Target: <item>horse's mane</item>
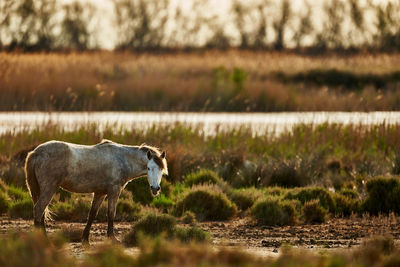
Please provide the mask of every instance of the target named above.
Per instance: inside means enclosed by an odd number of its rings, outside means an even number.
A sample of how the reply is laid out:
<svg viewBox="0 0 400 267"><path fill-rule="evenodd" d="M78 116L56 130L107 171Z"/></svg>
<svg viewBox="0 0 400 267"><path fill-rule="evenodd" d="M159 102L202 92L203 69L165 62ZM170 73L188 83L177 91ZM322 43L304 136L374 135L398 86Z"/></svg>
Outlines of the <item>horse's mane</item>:
<svg viewBox="0 0 400 267"><path fill-rule="evenodd" d="M151 151L154 154L158 156L162 155L161 154L161 153L160 149L154 146L152 146L142 143L139 147L139 149L147 153L147 151Z"/></svg>
<svg viewBox="0 0 400 267"><path fill-rule="evenodd" d="M152 152L154 161L167 175L168 173L168 172L165 159L163 159L159 156L161 156L161 152L159 148L152 146L144 144L141 144L139 147L140 150L145 152L146 154L148 151Z"/></svg>

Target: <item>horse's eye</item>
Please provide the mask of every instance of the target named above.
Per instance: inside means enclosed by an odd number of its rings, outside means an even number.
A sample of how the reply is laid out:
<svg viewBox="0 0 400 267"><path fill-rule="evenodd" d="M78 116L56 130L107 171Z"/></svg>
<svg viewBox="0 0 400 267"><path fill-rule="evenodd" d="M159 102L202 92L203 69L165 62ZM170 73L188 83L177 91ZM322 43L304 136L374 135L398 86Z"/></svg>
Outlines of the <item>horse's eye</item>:
<svg viewBox="0 0 400 267"><path fill-rule="evenodd" d="M150 168L146 168L148 169L149 172L150 170Z"/></svg>

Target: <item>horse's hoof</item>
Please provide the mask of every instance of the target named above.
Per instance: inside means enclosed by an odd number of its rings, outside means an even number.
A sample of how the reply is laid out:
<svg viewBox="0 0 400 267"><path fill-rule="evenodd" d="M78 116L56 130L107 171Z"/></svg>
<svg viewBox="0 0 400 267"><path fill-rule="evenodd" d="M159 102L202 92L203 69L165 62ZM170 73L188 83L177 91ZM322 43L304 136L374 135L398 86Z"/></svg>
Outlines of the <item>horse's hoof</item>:
<svg viewBox="0 0 400 267"><path fill-rule="evenodd" d="M82 241L82 246L85 248L91 247L90 246L89 240L83 239L82 239L81 243Z"/></svg>

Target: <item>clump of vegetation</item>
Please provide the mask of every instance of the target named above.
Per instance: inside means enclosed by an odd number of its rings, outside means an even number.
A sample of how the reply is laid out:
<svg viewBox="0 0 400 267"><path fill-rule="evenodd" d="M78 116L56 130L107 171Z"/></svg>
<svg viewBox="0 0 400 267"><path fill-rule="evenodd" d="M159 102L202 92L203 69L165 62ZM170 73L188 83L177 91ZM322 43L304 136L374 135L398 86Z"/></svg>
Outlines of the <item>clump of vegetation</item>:
<svg viewBox="0 0 400 267"><path fill-rule="evenodd" d="M360 201L357 199L348 197L344 195L340 194L336 194L335 193L334 198L336 205L336 209L335 214L341 216L349 216L354 213L355 214L357 214L361 212Z"/></svg>
<svg viewBox="0 0 400 267"><path fill-rule="evenodd" d="M336 204L334 199L332 195L327 189L320 187L311 187L307 188L303 188L292 191L289 191L285 197L287 199L297 199L303 204L309 201L317 199L319 200L319 205L326 209L330 212L334 213L336 209Z"/></svg>
<svg viewBox="0 0 400 267"><path fill-rule="evenodd" d="M252 206L256 200L262 196L262 192L259 190L255 188L243 188L241 189L235 189L231 191L228 195L234 204L235 203L240 210L244 211L248 209Z"/></svg>
<svg viewBox="0 0 400 267"><path fill-rule="evenodd" d="M400 213L400 182L398 178L389 178L380 177L369 180L366 185L366 188L368 195L363 204L363 210L375 215L382 213L387 213L393 212Z"/></svg>
<svg viewBox="0 0 400 267"><path fill-rule="evenodd" d="M73 266L76 264L75 260L71 257L66 256L65 250L60 249L64 243L60 241L51 241L40 231L29 232L9 233L8 235L0 237L0 242L2 245L0 249L0 266L24 266L28 265L43 266L59 266L64 267Z"/></svg>
<svg viewBox="0 0 400 267"><path fill-rule="evenodd" d="M151 193L150 188L149 181L148 183L147 177L140 177L136 179L135 179L128 183L126 187L127 190L131 192L133 201L138 202L143 205L147 205L152 203L154 197ZM161 193L163 194L167 197L171 194L172 188L171 184L165 179L164 178L161 182Z"/></svg>
<svg viewBox="0 0 400 267"><path fill-rule="evenodd" d="M357 199L359 197L359 193L356 190L348 188L343 188L338 192L339 194L352 199Z"/></svg>
<svg viewBox="0 0 400 267"><path fill-rule="evenodd" d="M193 173L188 174L185 178L185 184L190 187L194 185L209 184L221 184L223 180L219 177L217 173L211 170L207 169L200 169L200 170Z"/></svg>
<svg viewBox="0 0 400 267"><path fill-rule="evenodd" d="M197 242L197 243L202 242L210 241L211 237L209 233L195 226L191 227L184 228L180 227L176 227L175 230L175 237L179 240L184 243Z"/></svg>
<svg viewBox="0 0 400 267"><path fill-rule="evenodd" d="M8 187L7 184L3 181L4 180L0 178L0 192L4 192L3 193L7 192Z"/></svg>
<svg viewBox="0 0 400 267"><path fill-rule="evenodd" d="M182 222L186 224L192 224L196 223L196 218L194 213L190 211L185 211L183 215L182 216Z"/></svg>
<svg viewBox="0 0 400 267"><path fill-rule="evenodd" d="M7 193L10 198L14 200L22 200L26 198L30 198L30 196L28 192L20 188L15 187L12 185L8 187Z"/></svg>
<svg viewBox="0 0 400 267"><path fill-rule="evenodd" d="M128 246L133 246L138 245L139 240L141 235L155 237L164 234L167 238L172 239L176 238L181 241L187 243L192 242L204 242L210 239L210 235L206 232L200 228L194 227L181 228L176 226L176 219L172 216L165 214L158 215L151 213L139 220L126 235L124 238L124 243Z"/></svg>
<svg viewBox="0 0 400 267"><path fill-rule="evenodd" d="M118 221L133 221L137 220L140 216L141 211L141 207L140 206L129 199L120 198L118 201L116 211L116 215L115 220Z"/></svg>
<svg viewBox="0 0 400 267"><path fill-rule="evenodd" d="M280 198L267 197L267 198L260 200L253 205L251 212L254 217L260 225L276 226L291 225L295 224L297 217L296 204L294 201L282 200L278 199Z"/></svg>
<svg viewBox="0 0 400 267"><path fill-rule="evenodd" d="M176 215L180 216L186 211L191 211L195 213L197 219L201 221L206 220L226 220L234 216L237 212L237 208L235 204L231 202L223 192L214 186L200 186L198 187L194 187L190 190L184 194L184 195L181 199L177 201L174 211Z"/></svg>
<svg viewBox="0 0 400 267"><path fill-rule="evenodd" d="M266 184L268 185L286 187L290 188L303 186L309 183L311 179L307 174L300 169L300 167L296 161L291 161L287 162L283 161L278 163L273 168L271 174Z"/></svg>
<svg viewBox="0 0 400 267"><path fill-rule="evenodd" d="M305 222L310 223L321 223L325 222L327 213L327 210L322 207L321 206L318 199L313 199L315 200L308 201L304 203L303 210L304 218Z"/></svg>
<svg viewBox="0 0 400 267"><path fill-rule="evenodd" d="M0 214L6 213L8 211L9 207L9 199L8 197L4 192L0 191Z"/></svg>
<svg viewBox="0 0 400 267"><path fill-rule="evenodd" d="M168 237L172 237L176 224L176 220L173 216L165 214L160 215L154 214L148 214L148 215L139 220L132 228L130 232L125 236L123 241L126 245L131 246L137 245L140 232L145 235L156 236L165 233Z"/></svg>
<svg viewBox="0 0 400 267"><path fill-rule="evenodd" d="M28 198L23 198L25 199L19 199L11 202L8 211L9 216L12 218L32 219L33 217L33 204L32 200Z"/></svg>
<svg viewBox="0 0 400 267"><path fill-rule="evenodd" d="M174 205L174 201L167 197L163 194L160 194L160 195L154 198L151 204L151 205L159 209L167 210L173 206Z"/></svg>

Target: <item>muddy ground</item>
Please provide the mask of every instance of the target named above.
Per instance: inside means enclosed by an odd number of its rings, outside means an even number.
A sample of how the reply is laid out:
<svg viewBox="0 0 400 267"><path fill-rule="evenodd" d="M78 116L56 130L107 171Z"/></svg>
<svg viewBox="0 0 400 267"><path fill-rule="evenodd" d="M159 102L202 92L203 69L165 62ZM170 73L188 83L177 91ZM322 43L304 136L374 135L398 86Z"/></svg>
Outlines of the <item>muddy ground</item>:
<svg viewBox="0 0 400 267"><path fill-rule="evenodd" d="M259 226L248 218L237 218L230 221L222 222L206 222L198 223L198 226L211 233L213 237L213 244L217 247L223 246L234 247L240 247L257 254L261 256L270 256L279 255L280 247L285 244L300 248L311 249L345 249L355 247L361 244L364 240L377 235L392 235L396 243L400 245L400 217L394 215L373 217L368 216L358 217L354 216L350 218L335 218L328 220L325 224L307 225L301 225L278 227ZM0 217L0 234L4 234L11 230L26 231L32 228L32 221L10 219L6 217ZM76 239L79 239L80 232L84 227L84 223L56 222L52 222L48 224L48 232L53 233L62 229L74 229ZM93 247L105 241L106 237L107 223L95 223L92 228L91 235L91 243ZM132 223L122 222L115 223L115 231L118 239L122 239L123 235L129 231ZM80 256L85 250L78 240L69 243L69 247L75 255ZM127 250L131 253L135 253L138 251L135 248Z"/></svg>

